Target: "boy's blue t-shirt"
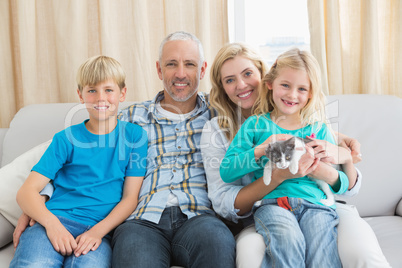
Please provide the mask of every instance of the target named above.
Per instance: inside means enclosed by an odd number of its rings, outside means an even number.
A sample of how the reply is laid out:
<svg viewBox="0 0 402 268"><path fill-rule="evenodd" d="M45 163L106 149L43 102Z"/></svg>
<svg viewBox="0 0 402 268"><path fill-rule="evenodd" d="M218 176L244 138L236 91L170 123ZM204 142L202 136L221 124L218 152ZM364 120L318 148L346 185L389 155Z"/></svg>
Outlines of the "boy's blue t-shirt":
<svg viewBox="0 0 402 268"><path fill-rule="evenodd" d="M144 176L146 171L146 162L148 142L147 133L138 125L118 120L116 127L111 133L104 135L96 135L88 131L85 125L88 120L80 124L72 126L56 134L40 161L31 169L53 180L54 192L51 198L46 204L47 208L55 215L62 216L84 224L93 226L106 217L122 198L124 179L128 176Z"/></svg>
<svg viewBox="0 0 402 268"><path fill-rule="evenodd" d="M235 137L231 143L225 156L221 163L220 170L220 175L225 182L232 182L243 177L244 175L253 172L255 180L263 176L265 164L269 161L267 157L263 156L257 161L255 161L254 150L257 145L261 144L272 135L277 134L287 134L303 138L310 136L313 132L316 136L316 139L323 140L336 144L332 134L326 125L317 123L295 130L287 130L280 127L272 121L269 113L264 115L249 117L243 124ZM326 198L324 193L319 189L317 184L306 176L301 178L286 180L282 183L264 198L278 198L286 196L289 197L302 198L316 204L321 204L319 200ZM345 193L349 185L347 175L343 171L338 171L340 182L340 188L335 191L330 187L333 192L340 194Z"/></svg>

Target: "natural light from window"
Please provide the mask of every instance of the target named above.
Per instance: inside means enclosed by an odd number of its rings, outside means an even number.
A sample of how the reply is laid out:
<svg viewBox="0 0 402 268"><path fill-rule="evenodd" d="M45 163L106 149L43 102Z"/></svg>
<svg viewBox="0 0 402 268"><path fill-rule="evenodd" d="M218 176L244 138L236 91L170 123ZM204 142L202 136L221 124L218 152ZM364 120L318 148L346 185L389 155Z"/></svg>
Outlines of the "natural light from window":
<svg viewBox="0 0 402 268"><path fill-rule="evenodd" d="M307 4L307 0L229 0L228 4L229 10L229 22L230 42L245 42L258 49L269 65L271 65L279 54L293 47L297 47L304 50L310 50L310 39L308 21Z"/></svg>

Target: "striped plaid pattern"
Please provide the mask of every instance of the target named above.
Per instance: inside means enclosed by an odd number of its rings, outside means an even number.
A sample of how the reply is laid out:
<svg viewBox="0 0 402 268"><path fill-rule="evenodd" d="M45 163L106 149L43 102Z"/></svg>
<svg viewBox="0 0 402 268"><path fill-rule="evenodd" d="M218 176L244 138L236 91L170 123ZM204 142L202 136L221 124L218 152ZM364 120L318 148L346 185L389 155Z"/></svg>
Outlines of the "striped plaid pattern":
<svg viewBox="0 0 402 268"><path fill-rule="evenodd" d="M147 161L147 170L140 193L138 207L128 219L141 219L158 223L162 213L165 208L170 192L176 195L179 201L181 210L190 218L196 215L207 213L213 213L207 194L207 184L200 149L200 140L203 127L206 122L215 116L215 112L208 102L208 96L204 93L198 93L197 99L198 109L188 118L177 124L157 113L155 105L165 97L162 90L153 100L135 104L121 111L119 115L120 120L135 123L141 126L147 131L149 143Z"/></svg>

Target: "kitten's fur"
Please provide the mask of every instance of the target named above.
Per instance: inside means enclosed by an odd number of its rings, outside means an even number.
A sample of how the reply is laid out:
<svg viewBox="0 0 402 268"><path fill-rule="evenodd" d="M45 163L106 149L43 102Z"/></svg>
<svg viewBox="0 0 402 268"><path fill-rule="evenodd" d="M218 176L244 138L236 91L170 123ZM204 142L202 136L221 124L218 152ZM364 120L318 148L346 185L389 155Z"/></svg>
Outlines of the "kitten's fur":
<svg viewBox="0 0 402 268"><path fill-rule="evenodd" d="M268 144L268 145L265 151L266 155L269 159L268 163L265 166L263 180L266 185L270 184L272 171L274 168L285 169L289 167L289 171L294 175L298 170L298 163L302 155L306 152L305 144L312 140L302 139L298 137L291 137L293 138L283 141L278 141ZM312 180L316 182L321 190L324 192L328 199L319 200L323 204L329 206L333 205L335 202L334 194L330 189L328 184L321 180L310 178Z"/></svg>

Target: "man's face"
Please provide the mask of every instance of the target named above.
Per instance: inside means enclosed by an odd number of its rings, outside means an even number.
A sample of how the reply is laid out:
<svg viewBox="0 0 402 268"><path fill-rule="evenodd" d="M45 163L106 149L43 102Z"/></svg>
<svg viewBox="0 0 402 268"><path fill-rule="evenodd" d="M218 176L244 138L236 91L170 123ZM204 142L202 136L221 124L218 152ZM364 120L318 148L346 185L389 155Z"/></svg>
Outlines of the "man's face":
<svg viewBox="0 0 402 268"><path fill-rule="evenodd" d="M166 42L163 48L161 62L157 61L157 66L159 78L163 81L164 89L173 101L174 102L186 102L197 93L200 80L205 76L206 62L200 62L200 57L197 44L191 40L174 40ZM169 98L168 97L165 93L165 98Z"/></svg>

